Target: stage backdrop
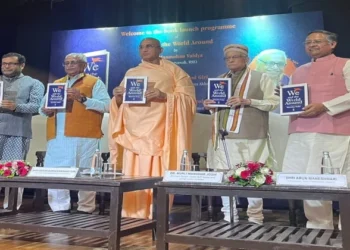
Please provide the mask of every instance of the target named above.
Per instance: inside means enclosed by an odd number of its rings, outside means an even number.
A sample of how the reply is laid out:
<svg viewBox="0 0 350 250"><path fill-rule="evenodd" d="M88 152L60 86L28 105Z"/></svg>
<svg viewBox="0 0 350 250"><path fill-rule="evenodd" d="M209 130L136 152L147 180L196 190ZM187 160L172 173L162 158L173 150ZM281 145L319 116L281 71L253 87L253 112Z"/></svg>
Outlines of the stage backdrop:
<svg viewBox="0 0 350 250"><path fill-rule="evenodd" d="M185 23L177 23L108 28L89 29L54 32L52 38L49 83L65 75L62 63L66 54L73 52L87 53L88 59L87 72L101 78L106 84L111 96L113 88L119 85L126 71L140 63L138 48L140 41L147 37L154 37L160 40L164 50L163 57L172 61L180 66L191 76L196 89L198 104L197 112L203 112L202 101L207 97L207 78L215 77L227 71L223 57L222 48L228 44L235 43L246 44L249 48L249 55L251 59L250 67L262 71L269 72L272 76L280 71L279 80L276 84L287 84L290 75L296 67L309 61L309 57L305 54L303 42L308 32L323 28L322 12L303 13L249 17ZM282 51L288 57L283 60L277 54ZM259 60L255 57L259 56Z"/></svg>

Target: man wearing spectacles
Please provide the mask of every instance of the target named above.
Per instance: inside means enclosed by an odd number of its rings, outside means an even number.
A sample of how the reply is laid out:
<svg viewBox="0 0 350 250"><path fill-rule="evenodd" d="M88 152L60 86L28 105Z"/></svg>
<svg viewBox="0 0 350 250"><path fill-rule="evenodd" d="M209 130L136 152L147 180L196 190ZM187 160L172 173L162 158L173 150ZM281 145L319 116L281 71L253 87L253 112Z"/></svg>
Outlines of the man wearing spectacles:
<svg viewBox="0 0 350 250"><path fill-rule="evenodd" d="M232 82L232 95L226 103L229 107L212 109L209 104L215 104L215 101L206 99L203 103L204 108L210 110L214 117L213 131L212 140L209 142L207 163L209 168L228 169L226 157L223 145L219 138L218 130L221 129L228 131L226 142L228 148L230 161L233 167L241 162L252 161L266 162L268 158L273 156L269 150L268 120L269 116L269 111L273 110L279 105L279 99L274 94L275 85L267 75L253 70L250 70L247 65L249 61L247 47L239 44L232 44L224 47L224 51L226 66L230 71L218 77L231 78ZM261 224L263 223L263 203L261 198L248 198L248 207L247 212L250 222ZM222 197L224 220L230 221L230 205L229 197ZM234 217L235 222L239 220L235 199L233 199Z"/></svg>
<svg viewBox="0 0 350 250"><path fill-rule="evenodd" d="M98 146L100 139L103 135L101 129L103 114L108 112L110 100L105 84L98 78L84 73L87 66L87 59L84 54L76 53L66 55L63 65L65 71L67 75L55 81L57 83L67 83L67 100L66 108L61 110L48 109L44 107L45 102L45 98L42 99L40 111L42 115L47 116L47 149L44 163L44 167L70 167L75 166L82 169L91 167L93 156ZM69 190L64 190L48 189L48 196L49 205L54 212L70 212L71 207ZM95 209L95 192L87 191L79 191L78 196L79 200L77 209L79 213L92 213Z"/></svg>
<svg viewBox="0 0 350 250"><path fill-rule="evenodd" d="M183 150L191 151L192 124L196 110L195 90L190 76L176 64L160 57L163 50L158 39L152 38L145 38L140 42L139 51L142 61L137 67L129 69L124 76L147 76L149 87L145 94L148 103L139 105L123 103L124 81L114 89L114 96L111 102L109 126L111 160L116 160L116 143L124 147L123 163L123 172L127 175L154 176L163 176L165 170L178 170ZM124 194L123 216L143 218L149 218L151 213L152 195L149 191L140 191Z"/></svg>
<svg viewBox="0 0 350 250"><path fill-rule="evenodd" d="M26 61L25 57L23 55L16 53L9 53L2 56L1 69L2 73L1 80L3 83L3 98L0 109L0 161L25 160L30 146L30 140L32 137L32 129L31 125L32 121L32 115L37 113L42 98L44 94L44 85L38 80L22 74ZM23 189L19 188L17 208L21 207L22 199ZM8 190L6 187L4 206L4 208L8 208Z"/></svg>
<svg viewBox="0 0 350 250"><path fill-rule="evenodd" d="M298 115L291 116L289 128L289 136L283 164L283 172L321 174L321 159L324 151L328 151L332 159L333 167L341 169L343 174L347 174L348 182L350 179L349 171L350 159L350 92L350 60L346 58L341 58L334 55L333 51L337 45L337 34L323 30L316 30L309 33L305 41L305 51L312 58L311 62L298 67L291 77L291 84L307 83L309 91L309 105L305 107L303 112ZM309 228L334 229L333 221L332 206L332 201L312 201L304 200L304 206L305 214L308 220L307 227Z"/></svg>
<svg viewBox="0 0 350 250"><path fill-rule="evenodd" d="M265 73L273 80L276 86L281 85L287 85L289 82L289 77L284 74L284 70L286 65L287 65L287 57L284 51L276 49L268 49L270 50L265 50L260 53L256 56L256 68L255 70L260 72Z"/></svg>

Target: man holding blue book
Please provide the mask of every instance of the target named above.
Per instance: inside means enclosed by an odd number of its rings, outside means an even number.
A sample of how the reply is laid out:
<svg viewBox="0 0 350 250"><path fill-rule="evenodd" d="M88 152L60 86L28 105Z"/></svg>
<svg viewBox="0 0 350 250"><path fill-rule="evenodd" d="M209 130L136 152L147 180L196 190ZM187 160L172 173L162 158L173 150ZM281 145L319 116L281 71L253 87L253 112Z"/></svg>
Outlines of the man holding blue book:
<svg viewBox="0 0 350 250"><path fill-rule="evenodd" d="M270 149L268 126L269 111L274 110L279 104L279 98L274 95L274 82L265 74L252 70L247 67L249 60L247 47L239 44L232 44L224 47L224 60L229 71L219 76L219 78L231 78L231 94L226 103L227 107L213 108L215 101L209 99L204 100L203 104L206 109L210 110L214 117L213 132L212 139L209 144L208 151L208 167L220 169L228 169L227 162L222 142L219 139L219 129L225 129L228 133L226 143L228 148L230 161L233 166L241 162L250 161L258 161L264 163L267 161L270 155ZM262 212L263 206L262 199L254 198L248 198L249 203L247 213L249 217L249 221L259 224L263 223L263 216ZM230 221L230 216L229 197L222 197L223 205L224 220ZM234 214L235 222L239 220L234 199Z"/></svg>
<svg viewBox="0 0 350 250"><path fill-rule="evenodd" d="M65 84L67 89L67 102L64 108L57 109L46 105L48 96L47 94L41 103L41 107L39 111L42 115L47 116L47 149L44 163L44 167L67 167L90 168L92 163L93 156L103 134L101 129L103 114L108 112L110 100L105 84L98 78L85 73L87 62L86 56L81 53L71 53L66 56L64 60L63 65L66 75L54 82L58 84ZM70 212L71 207L69 190L48 189L48 201L51 208L54 212ZM78 196L79 199L77 211L80 213L92 213L95 209L95 192L91 191L79 191Z"/></svg>

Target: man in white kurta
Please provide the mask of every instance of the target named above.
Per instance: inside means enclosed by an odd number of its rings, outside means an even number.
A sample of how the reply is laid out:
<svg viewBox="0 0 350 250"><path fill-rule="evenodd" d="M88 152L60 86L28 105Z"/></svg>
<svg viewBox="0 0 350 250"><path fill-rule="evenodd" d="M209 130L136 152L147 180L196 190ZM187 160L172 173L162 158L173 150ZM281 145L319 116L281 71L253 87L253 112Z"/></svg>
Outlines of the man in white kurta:
<svg viewBox="0 0 350 250"><path fill-rule="evenodd" d="M63 110L54 110L44 108L45 102L45 97L42 101L39 112L43 115L48 116L48 124L50 118L55 117L54 124L55 122L54 138L49 137L47 145L47 149L44 163L44 167L77 167L82 169L91 167L93 156L97 148L102 135L101 126L103 113L108 112L110 100L105 84L99 79L86 74L84 72L86 65L86 57L82 54L77 54L73 53L66 56L64 64L67 76L56 81L67 83L68 105L69 101L73 107L69 112L68 107ZM69 190L48 189L48 196L49 205L54 212L69 212L71 208ZM78 196L79 199L77 211L81 213L92 213L95 209L95 192L89 191L79 191ZM80 115L80 119L74 120L74 125L69 121ZM90 88L88 95L84 95L84 91ZM47 126L49 135L51 127ZM80 134L85 130L85 135Z"/></svg>
<svg viewBox="0 0 350 250"><path fill-rule="evenodd" d="M296 116L291 116L289 131L290 134L283 164L283 172L321 174L321 162L323 151L329 151L333 167L341 169L341 173L347 175L348 181L350 180L350 146L350 92L350 59L337 57L332 53L337 44L337 35L328 31L320 30L315 31L310 32L305 41L305 49L308 55L312 58L311 62L299 67L292 76L291 84L307 83L309 90L309 105L305 107L304 112ZM307 227L311 228L334 229L333 223L332 201L316 201L306 200L304 203L305 214L308 220Z"/></svg>
<svg viewBox="0 0 350 250"><path fill-rule="evenodd" d="M208 167L219 169L228 169L228 166L223 146L218 134L219 129L224 128L229 133L226 137L226 142L229 153L230 163L234 166L240 162L255 161L266 163L272 152L271 144L269 143L268 124L268 117L269 111L273 110L279 105L279 98L274 95L274 84L267 75L256 71L251 70L246 66L249 60L248 55L248 48L243 45L234 45L229 45L224 48L224 54L227 67L230 71L218 77L228 78L231 77L232 81L232 95L227 102L228 108L221 108L213 109L209 106L216 103L212 100L205 100L203 103L205 108L210 110L213 114L213 136L208 148ZM262 224L264 218L262 213L263 207L262 199L258 198L248 198L248 208L247 212L250 222ZM223 206L224 220L230 221L229 197L222 197ZM234 198L234 221L239 220Z"/></svg>

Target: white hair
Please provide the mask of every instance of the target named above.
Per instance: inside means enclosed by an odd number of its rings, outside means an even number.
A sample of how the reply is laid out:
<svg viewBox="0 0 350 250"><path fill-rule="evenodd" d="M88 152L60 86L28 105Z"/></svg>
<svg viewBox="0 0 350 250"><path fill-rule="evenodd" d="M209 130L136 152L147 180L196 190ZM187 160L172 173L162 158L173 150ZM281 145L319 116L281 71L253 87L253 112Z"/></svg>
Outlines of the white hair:
<svg viewBox="0 0 350 250"><path fill-rule="evenodd" d="M77 58L81 61L87 63L87 59L85 55L82 53L71 53L67 55L66 56L65 58L69 57L73 57Z"/></svg>
<svg viewBox="0 0 350 250"><path fill-rule="evenodd" d="M267 55L274 54L281 54L284 58L286 62L287 60L287 56L285 52L281 50L275 49L269 49L265 50L261 52L257 55L257 59L259 59Z"/></svg>

